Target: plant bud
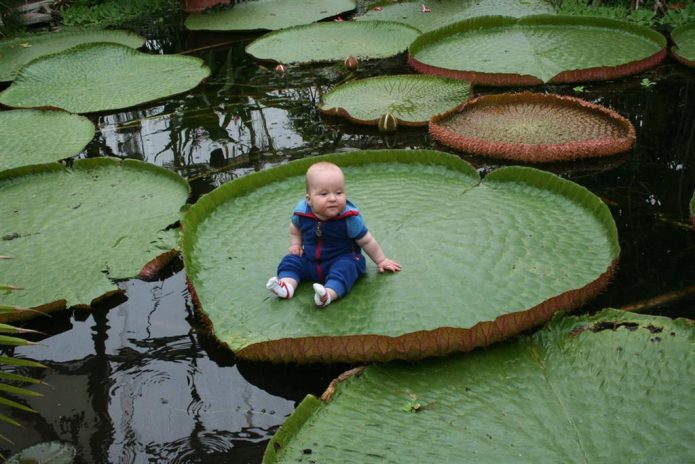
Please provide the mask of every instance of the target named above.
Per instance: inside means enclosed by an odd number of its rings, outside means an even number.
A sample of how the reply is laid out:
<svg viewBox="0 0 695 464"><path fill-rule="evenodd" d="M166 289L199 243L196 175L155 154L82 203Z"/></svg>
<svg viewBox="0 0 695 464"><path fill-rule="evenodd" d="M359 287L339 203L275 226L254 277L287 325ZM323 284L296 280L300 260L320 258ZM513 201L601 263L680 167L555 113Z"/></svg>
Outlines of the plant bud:
<svg viewBox="0 0 695 464"><path fill-rule="evenodd" d="M353 71L357 68L359 63L356 57L355 57L351 55L346 58L345 57L344 64L345 68L351 71Z"/></svg>
<svg viewBox="0 0 695 464"><path fill-rule="evenodd" d="M390 113L386 113L380 117L378 123L378 128L380 132L389 133L395 132L398 126L397 119Z"/></svg>
<svg viewBox="0 0 695 464"><path fill-rule="evenodd" d="M274 69L274 71L278 74L284 74L286 70L286 67L282 64L278 64Z"/></svg>

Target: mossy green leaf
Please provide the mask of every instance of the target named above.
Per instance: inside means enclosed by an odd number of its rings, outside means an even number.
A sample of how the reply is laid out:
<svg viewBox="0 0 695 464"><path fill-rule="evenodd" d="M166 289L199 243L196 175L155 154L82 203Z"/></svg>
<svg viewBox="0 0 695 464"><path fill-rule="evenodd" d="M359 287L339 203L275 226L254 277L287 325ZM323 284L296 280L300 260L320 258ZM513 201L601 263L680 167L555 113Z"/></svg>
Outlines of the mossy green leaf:
<svg viewBox="0 0 695 464"><path fill-rule="evenodd" d="M343 116L355 122L375 125L383 114L389 113L398 119L400 124L411 125L426 125L432 116L447 111L467 101L471 94L471 87L469 83L461 80L422 75L399 75L395 76L382 76L352 81L340 85L323 95L319 108L323 113Z"/></svg>
<svg viewBox="0 0 695 464"><path fill-rule="evenodd" d="M492 342L544 321L555 310L570 310L604 287L619 251L615 224L606 205L584 188L541 170L513 167L499 169L480 182L477 171L457 157L433 151L389 150L360 152L300 160L227 183L199 200L184 216L184 257L186 269L204 313L212 323L215 335L241 357L282 361L313 361L415 358L466 349ZM296 202L304 195L304 171L317 159L328 159L344 167L348 197L360 207L369 228L388 256L400 262L404 269L398 274L379 274L371 263L366 274L347 296L323 311L316 311L310 283L301 284L292 300L273 299L263 286L287 251L289 217Z"/></svg>
<svg viewBox="0 0 695 464"><path fill-rule="evenodd" d="M688 23L674 29L671 34L674 44L672 52L678 60L692 67L695 67L695 23Z"/></svg>
<svg viewBox="0 0 695 464"><path fill-rule="evenodd" d="M28 108L61 108L74 113L90 113L131 107L188 91L210 75L210 70L199 58L177 55L155 55L143 53L118 44L97 43L77 46L63 52L38 58L20 70L13 84L0 94L0 103L11 107Z"/></svg>
<svg viewBox="0 0 695 464"><path fill-rule="evenodd" d="M95 127L86 117L59 111L18 110L0 112L0 171L25 165L45 163L58 160L79 154L94 137Z"/></svg>
<svg viewBox="0 0 695 464"><path fill-rule="evenodd" d="M410 44L420 33L416 28L399 23L382 21L360 22L343 21L319 23L293 27L269 33L250 43L245 51L260 60L272 60L282 63L305 63L335 61L341 61L352 55L359 59L374 59L394 56L406 50Z"/></svg>
<svg viewBox="0 0 695 464"><path fill-rule="evenodd" d="M118 289L113 280L135 276L146 263L163 253L160 247L162 230L179 219L179 208L185 203L188 193L187 183L181 178L167 170L133 160L119 161L112 159L101 158L75 161L72 168L66 168L58 163L39 165L3 171L0 176L0 254L14 258L0 261L0 282L8 282L22 289L3 295L3 303L25 307L37 307L64 301L65 305L89 305L93 300Z"/></svg>
<svg viewBox="0 0 695 464"><path fill-rule="evenodd" d="M461 20L479 16L502 14L517 17L540 14L551 14L554 10L548 2L541 0L438 0L434 2L423 2L419 0L412 0L395 3L385 3L376 8L372 8L362 15L354 19L358 21L367 20L379 20L399 22L410 25L424 32L433 30ZM429 10L423 12L423 4Z"/></svg>
<svg viewBox="0 0 695 464"><path fill-rule="evenodd" d="M695 453L695 402L691 401L692 380L695 376L695 329L690 320L630 314L619 310L606 310L595 316L557 318L538 333L472 353L413 365L373 365L333 386L322 402L309 395L270 441L263 463L340 463L345 462L378 463L388 462L411 463L438 462L477 463L511 463L688 462ZM415 397L421 406L414 411L404 411L403 406Z"/></svg>
<svg viewBox="0 0 695 464"><path fill-rule="evenodd" d="M628 75L655 65L663 58L666 42L662 34L645 27L605 18L537 15L521 18L494 16L480 17L463 21L423 34L411 44L409 51L411 64L419 71L448 76L478 76L473 81L487 84L485 77L510 76L507 85L517 84L513 76L532 78L538 84L558 79L562 81L591 80ZM492 84L506 84L502 81Z"/></svg>
<svg viewBox="0 0 695 464"><path fill-rule="evenodd" d="M74 46L86 43L105 42L118 43L128 47L137 48L141 47L146 40L142 37L129 31L115 30L87 30L83 31L70 31L37 33L0 41L0 81L10 81L14 79L16 74L21 67L38 57L63 51Z"/></svg>
<svg viewBox="0 0 695 464"><path fill-rule="evenodd" d="M190 30L238 31L261 30L276 30L311 23L329 17L338 15L356 8L356 0L259 0L235 4L233 8L202 14L190 14L185 21L185 27Z"/></svg>

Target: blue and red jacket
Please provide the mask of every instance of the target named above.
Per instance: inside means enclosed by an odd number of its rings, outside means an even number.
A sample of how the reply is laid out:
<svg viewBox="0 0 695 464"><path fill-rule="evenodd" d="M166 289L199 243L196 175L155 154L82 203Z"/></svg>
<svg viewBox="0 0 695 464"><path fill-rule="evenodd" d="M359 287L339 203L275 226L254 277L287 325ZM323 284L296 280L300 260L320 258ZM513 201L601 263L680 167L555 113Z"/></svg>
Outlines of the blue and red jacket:
<svg viewBox="0 0 695 464"><path fill-rule="evenodd" d="M304 198L295 207L291 221L301 232L304 256L311 261L318 263L326 262L342 255L354 253L361 253L361 249L355 241L367 234L368 230L358 208L348 200L342 213L334 218L323 221L314 215L309 204Z"/></svg>

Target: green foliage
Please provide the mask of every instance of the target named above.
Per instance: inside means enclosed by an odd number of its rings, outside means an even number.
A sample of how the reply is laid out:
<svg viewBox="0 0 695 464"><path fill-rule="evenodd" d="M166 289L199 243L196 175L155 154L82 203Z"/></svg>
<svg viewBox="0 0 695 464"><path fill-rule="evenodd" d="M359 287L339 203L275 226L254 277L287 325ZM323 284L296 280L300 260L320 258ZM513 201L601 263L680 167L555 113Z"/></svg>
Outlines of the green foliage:
<svg viewBox="0 0 695 464"><path fill-rule="evenodd" d="M553 2L558 14L578 16L593 16L606 17L630 22L648 27L670 29L686 23L695 21L695 3L691 2L685 6L672 2L668 2L665 7L661 3L657 4L653 1L642 2L637 8L630 1L624 0L597 2L592 2L585 0L561 0Z"/></svg>
<svg viewBox="0 0 695 464"><path fill-rule="evenodd" d="M655 85L656 85L656 83L647 78L643 78L640 83L641 86L645 88L649 88Z"/></svg>
<svg viewBox="0 0 695 464"><path fill-rule="evenodd" d="M65 26L104 25L120 25L138 18L151 17L166 12L177 11L180 7L180 2L176 0L130 0L126 1L114 0L75 0L59 11Z"/></svg>
<svg viewBox="0 0 695 464"><path fill-rule="evenodd" d="M659 23L663 26L670 29L675 28L684 24L692 22L695 22L695 3L691 3L684 8L677 9L675 8L668 9L664 15L660 18Z"/></svg>
<svg viewBox="0 0 695 464"><path fill-rule="evenodd" d="M19 3L16 1L0 0L0 39L10 38L23 33L25 29L20 20L17 10L14 7Z"/></svg>

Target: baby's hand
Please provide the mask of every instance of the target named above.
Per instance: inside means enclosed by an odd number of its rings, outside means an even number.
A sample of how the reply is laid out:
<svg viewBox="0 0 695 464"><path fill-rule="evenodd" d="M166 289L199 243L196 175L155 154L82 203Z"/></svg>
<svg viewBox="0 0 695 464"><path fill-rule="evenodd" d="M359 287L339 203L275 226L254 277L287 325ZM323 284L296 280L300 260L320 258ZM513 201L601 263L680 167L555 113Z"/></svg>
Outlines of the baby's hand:
<svg viewBox="0 0 695 464"><path fill-rule="evenodd" d="M293 245L289 247L289 253L293 255L296 255L301 256L303 253L303 249L301 245Z"/></svg>
<svg viewBox="0 0 695 464"><path fill-rule="evenodd" d="M393 272L397 272L401 270L401 267L399 263L395 261L385 258L384 260L377 264L380 273L382 273L386 270Z"/></svg>

